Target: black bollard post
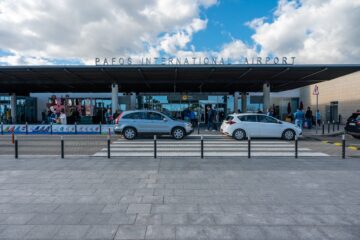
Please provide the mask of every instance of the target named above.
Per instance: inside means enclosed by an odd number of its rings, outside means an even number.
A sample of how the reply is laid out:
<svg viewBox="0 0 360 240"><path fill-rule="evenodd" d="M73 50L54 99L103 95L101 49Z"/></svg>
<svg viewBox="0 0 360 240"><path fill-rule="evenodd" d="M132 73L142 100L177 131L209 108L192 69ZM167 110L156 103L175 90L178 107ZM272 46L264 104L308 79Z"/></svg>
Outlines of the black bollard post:
<svg viewBox="0 0 360 240"><path fill-rule="evenodd" d="M295 139L295 158L298 158L298 138L296 134Z"/></svg>
<svg viewBox="0 0 360 240"><path fill-rule="evenodd" d="M107 141L107 156L109 159L111 155L110 148L110 137L108 134Z"/></svg>
<svg viewBox="0 0 360 240"><path fill-rule="evenodd" d="M345 159L346 152L344 151L346 151L346 147L345 134L343 134L342 137L342 159Z"/></svg>
<svg viewBox="0 0 360 240"><path fill-rule="evenodd" d="M248 158L251 158L251 138L252 137L248 136Z"/></svg>
<svg viewBox="0 0 360 240"><path fill-rule="evenodd" d="M324 135L325 131L325 125L323 120L322 122L322 135Z"/></svg>
<svg viewBox="0 0 360 240"><path fill-rule="evenodd" d="M199 120L197 124L198 136L200 133L200 125Z"/></svg>
<svg viewBox="0 0 360 240"><path fill-rule="evenodd" d="M50 126L50 132L51 136L53 133L53 129L52 125L53 125L51 121Z"/></svg>
<svg viewBox="0 0 360 240"><path fill-rule="evenodd" d="M75 134L77 134L77 123L75 121Z"/></svg>
<svg viewBox="0 0 360 240"><path fill-rule="evenodd" d="M3 122L1 122L1 135L5 134L4 133L3 128Z"/></svg>
<svg viewBox="0 0 360 240"><path fill-rule="evenodd" d="M201 158L204 158L204 143L203 136L201 136Z"/></svg>
<svg viewBox="0 0 360 240"><path fill-rule="evenodd" d="M64 140L62 135L61 137L61 157L63 160L64 156Z"/></svg>
<svg viewBox="0 0 360 240"><path fill-rule="evenodd" d="M25 125L26 129L26 136L28 133L28 123L26 121L26 127Z"/></svg>
<svg viewBox="0 0 360 240"><path fill-rule="evenodd" d="M335 120L333 120L333 132L335 132Z"/></svg>
<svg viewBox="0 0 360 240"><path fill-rule="evenodd" d="M102 123L100 121L99 126L99 133L101 136L102 130Z"/></svg>
<svg viewBox="0 0 360 240"><path fill-rule="evenodd" d="M16 136L14 142L15 140L15 159L18 159L18 140Z"/></svg>
<svg viewBox="0 0 360 240"><path fill-rule="evenodd" d="M158 136L154 135L154 158L157 158L157 137Z"/></svg>
<svg viewBox="0 0 360 240"><path fill-rule="evenodd" d="M328 133L330 133L330 121L328 121Z"/></svg>

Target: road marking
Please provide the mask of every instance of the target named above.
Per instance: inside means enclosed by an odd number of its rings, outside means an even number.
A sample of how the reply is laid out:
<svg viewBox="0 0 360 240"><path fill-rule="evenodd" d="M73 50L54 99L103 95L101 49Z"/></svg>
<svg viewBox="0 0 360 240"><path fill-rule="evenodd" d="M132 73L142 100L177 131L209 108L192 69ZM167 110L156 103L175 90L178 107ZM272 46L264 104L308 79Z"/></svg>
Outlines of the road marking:
<svg viewBox="0 0 360 240"><path fill-rule="evenodd" d="M191 139L187 138L181 141L166 139L161 139L157 141L157 156L162 157L179 157L183 156L190 157L200 157L200 143L199 139ZM218 138L216 139L204 139L204 156L212 157L233 156L247 156L248 146L248 141L238 141L231 139L222 140ZM129 140L120 139L111 143L111 156L118 157L150 157L154 156L154 141L151 139L127 141ZM294 142L279 140L280 141L271 140L267 141L261 140L253 140L251 143L251 156L271 156L276 157L295 156L295 149ZM298 147L298 157L315 156L328 156L330 155L320 152L315 152L309 148L305 147ZM103 148L98 152L92 156L107 156L107 148Z"/></svg>

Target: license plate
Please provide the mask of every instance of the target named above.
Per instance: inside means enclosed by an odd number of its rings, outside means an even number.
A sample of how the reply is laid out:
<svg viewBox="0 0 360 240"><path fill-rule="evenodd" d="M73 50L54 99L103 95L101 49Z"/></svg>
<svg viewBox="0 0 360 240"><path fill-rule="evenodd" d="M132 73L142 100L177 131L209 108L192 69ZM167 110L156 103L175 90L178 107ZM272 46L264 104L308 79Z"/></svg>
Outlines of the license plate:
<svg viewBox="0 0 360 240"><path fill-rule="evenodd" d="M355 123L349 123L349 125L354 126L355 126Z"/></svg>

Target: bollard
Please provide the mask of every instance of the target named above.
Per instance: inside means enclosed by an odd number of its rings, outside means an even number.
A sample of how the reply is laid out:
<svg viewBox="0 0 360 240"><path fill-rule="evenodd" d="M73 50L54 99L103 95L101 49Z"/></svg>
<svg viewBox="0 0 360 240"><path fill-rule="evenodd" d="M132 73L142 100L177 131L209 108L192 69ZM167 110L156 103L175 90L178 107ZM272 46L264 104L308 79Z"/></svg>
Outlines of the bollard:
<svg viewBox="0 0 360 240"><path fill-rule="evenodd" d="M14 129L12 132L12 144L16 143L15 142L15 140L14 142L15 138Z"/></svg>
<svg viewBox="0 0 360 240"><path fill-rule="evenodd" d="M335 121L333 119L333 132L335 132Z"/></svg>
<svg viewBox="0 0 360 240"><path fill-rule="evenodd" d="M248 136L248 158L251 158L251 138L252 137Z"/></svg>
<svg viewBox="0 0 360 240"><path fill-rule="evenodd" d="M50 132L52 136L53 133L53 129L52 125L53 125L51 121L50 128Z"/></svg>
<svg viewBox="0 0 360 240"><path fill-rule="evenodd" d="M323 120L322 125L322 135L324 135L325 131L325 125Z"/></svg>
<svg viewBox="0 0 360 240"><path fill-rule="evenodd" d="M3 128L3 122L1 122L1 135L5 134L4 133Z"/></svg>
<svg viewBox="0 0 360 240"><path fill-rule="evenodd" d="M28 133L28 123L26 121L26 127L25 125L26 129L26 136Z"/></svg>
<svg viewBox="0 0 360 240"><path fill-rule="evenodd" d="M15 159L18 159L18 141L16 136L15 141Z"/></svg>
<svg viewBox="0 0 360 240"><path fill-rule="evenodd" d="M298 158L298 138L296 134L295 137L295 158Z"/></svg>
<svg viewBox="0 0 360 240"><path fill-rule="evenodd" d="M200 123L198 121L197 125L198 135L200 134Z"/></svg>
<svg viewBox="0 0 360 240"><path fill-rule="evenodd" d="M75 134L77 134L77 123L75 121Z"/></svg>
<svg viewBox="0 0 360 240"><path fill-rule="evenodd" d="M345 134L343 134L342 137L342 159L346 159L345 158L346 151L345 153L346 150L346 147Z"/></svg>
<svg viewBox="0 0 360 240"><path fill-rule="evenodd" d="M201 158L204 158L204 142L202 134L201 137Z"/></svg>
<svg viewBox="0 0 360 240"><path fill-rule="evenodd" d="M101 136L102 130L102 124L100 120L99 127L99 133Z"/></svg>
<svg viewBox="0 0 360 240"><path fill-rule="evenodd" d="M330 121L328 121L328 133L330 133Z"/></svg>
<svg viewBox="0 0 360 240"><path fill-rule="evenodd" d="M108 130L108 137L111 137L111 132L109 127Z"/></svg>
<svg viewBox="0 0 360 240"><path fill-rule="evenodd" d="M110 149L110 136L108 136L107 139L107 156L109 159L111 154Z"/></svg>
<svg viewBox="0 0 360 240"><path fill-rule="evenodd" d="M64 140L62 135L61 137L61 157L63 160L64 156Z"/></svg>
<svg viewBox="0 0 360 240"><path fill-rule="evenodd" d="M157 158L157 137L158 136L154 135L154 158Z"/></svg>

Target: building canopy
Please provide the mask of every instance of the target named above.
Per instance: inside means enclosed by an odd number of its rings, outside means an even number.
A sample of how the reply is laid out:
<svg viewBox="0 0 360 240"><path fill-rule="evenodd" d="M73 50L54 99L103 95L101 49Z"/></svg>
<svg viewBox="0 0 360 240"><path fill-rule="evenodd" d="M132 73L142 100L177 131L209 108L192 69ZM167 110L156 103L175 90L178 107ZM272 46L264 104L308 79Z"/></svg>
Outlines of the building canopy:
<svg viewBox="0 0 360 240"><path fill-rule="evenodd" d="M117 66L36 66L0 66L0 93L6 93L27 94L31 92L106 92L110 91L112 83L118 83L121 92L230 92L238 91L255 92L262 91L262 85L267 82L271 85L271 91L277 92L296 88L340 77L360 70L360 65L233 65L139 65Z"/></svg>

